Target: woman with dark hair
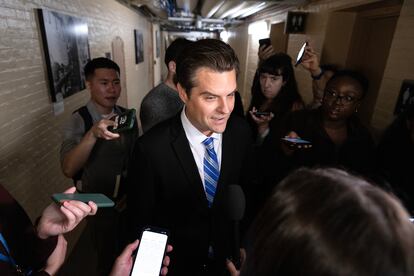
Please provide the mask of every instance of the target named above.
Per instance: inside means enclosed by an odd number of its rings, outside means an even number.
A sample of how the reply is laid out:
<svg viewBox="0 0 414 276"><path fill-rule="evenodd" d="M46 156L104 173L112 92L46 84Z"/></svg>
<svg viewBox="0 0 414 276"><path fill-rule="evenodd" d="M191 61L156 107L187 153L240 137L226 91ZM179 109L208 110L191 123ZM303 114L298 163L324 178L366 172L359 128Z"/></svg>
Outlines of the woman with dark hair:
<svg viewBox="0 0 414 276"><path fill-rule="evenodd" d="M368 176L373 176L374 166L375 145L370 133L367 128L363 126L356 115L359 106L368 88L368 82L359 72L343 70L335 73L327 83L321 108L311 110L301 110L290 114L282 123L278 131L270 134L263 145L264 149L262 163L264 182L268 184L267 195L272 189L274 184L282 179L293 169L303 166L328 166L344 168ZM293 138L301 138L310 142L310 144L294 143L282 140L286 137Z"/></svg>
<svg viewBox="0 0 414 276"><path fill-rule="evenodd" d="M407 209L412 213L414 213L414 175L412 172L413 163L406 160L412 160L414 156L414 105L412 105L399 115L389 127L385 131L378 146L377 153L377 170L379 175L390 184L395 193L402 201Z"/></svg>
<svg viewBox="0 0 414 276"><path fill-rule="evenodd" d="M339 169L309 169L303 168L294 172L282 181L271 196L250 230L246 250L246 258L239 274L229 260L228 267L232 275L250 276L285 275L329 276L347 275L362 276L394 275L403 276L414 275L414 226L409 220L409 216L396 198L362 179Z"/></svg>
<svg viewBox="0 0 414 276"><path fill-rule="evenodd" d="M252 88L252 97L247 116L248 120L252 127L254 133L257 137L259 145L269 132L269 129L274 125L285 115L291 111L304 108L303 101L298 91L291 59L289 56L283 53L278 53L270 57L262 62L257 70L258 77L255 78Z"/></svg>

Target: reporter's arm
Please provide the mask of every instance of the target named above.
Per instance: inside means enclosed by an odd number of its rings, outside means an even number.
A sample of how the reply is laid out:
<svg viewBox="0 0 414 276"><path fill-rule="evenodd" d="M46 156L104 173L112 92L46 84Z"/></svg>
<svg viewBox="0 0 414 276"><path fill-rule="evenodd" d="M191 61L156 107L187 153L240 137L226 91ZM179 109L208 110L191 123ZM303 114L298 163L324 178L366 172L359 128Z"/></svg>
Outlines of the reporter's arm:
<svg viewBox="0 0 414 276"><path fill-rule="evenodd" d="M65 140L62 146L61 155L63 155L62 162L62 170L65 176L69 178L73 178L80 169L84 166L87 161L92 150L96 143L97 139L102 139L111 140L119 138L119 134L110 132L107 128L110 126L114 125L114 121L103 119L93 125L91 129L86 132L80 140L81 141L74 146L70 144L70 138L69 142L65 143ZM79 126L76 126L76 121L68 128L79 128ZM65 149L65 148L73 146L70 150ZM73 120L77 120L74 117ZM75 133L74 135L80 135Z"/></svg>

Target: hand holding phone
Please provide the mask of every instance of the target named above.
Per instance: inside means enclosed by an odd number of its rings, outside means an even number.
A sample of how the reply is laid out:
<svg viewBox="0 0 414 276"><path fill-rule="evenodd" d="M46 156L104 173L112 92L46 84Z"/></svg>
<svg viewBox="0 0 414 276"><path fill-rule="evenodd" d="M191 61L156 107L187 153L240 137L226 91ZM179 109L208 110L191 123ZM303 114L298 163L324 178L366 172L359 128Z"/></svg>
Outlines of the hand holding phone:
<svg viewBox="0 0 414 276"><path fill-rule="evenodd" d="M136 115L136 111L135 109L131 109L121 114L114 116L113 119L115 123L115 125L107 128L112 132L117 133L129 130L133 128L135 121Z"/></svg>
<svg viewBox="0 0 414 276"><path fill-rule="evenodd" d="M160 275L160 273L167 246L169 231L165 229L162 229L154 227L145 227L142 232L139 245L133 266L131 276L156 276Z"/></svg>
<svg viewBox="0 0 414 276"><path fill-rule="evenodd" d="M264 44L265 46L265 48L271 45L271 41L270 38L263 38L265 39L260 39L259 42L259 47L263 46Z"/></svg>
<svg viewBox="0 0 414 276"><path fill-rule="evenodd" d="M300 138L296 138L284 137L280 139L291 148L302 149L312 148L312 144L310 141L304 140Z"/></svg>
<svg viewBox="0 0 414 276"><path fill-rule="evenodd" d="M59 204L63 201L71 200L75 200L87 203L90 201L94 202L97 206L98 208L107 207L112 207L115 205L113 201L103 194L95 193L77 193L73 194L57 193L58 194L53 194L52 197L53 201L54 201Z"/></svg>

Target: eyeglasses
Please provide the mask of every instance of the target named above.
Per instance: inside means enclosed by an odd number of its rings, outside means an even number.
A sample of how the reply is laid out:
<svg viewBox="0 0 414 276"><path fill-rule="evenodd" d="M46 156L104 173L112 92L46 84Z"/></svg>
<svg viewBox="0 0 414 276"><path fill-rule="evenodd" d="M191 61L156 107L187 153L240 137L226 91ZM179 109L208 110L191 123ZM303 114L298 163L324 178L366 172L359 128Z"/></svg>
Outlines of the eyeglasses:
<svg viewBox="0 0 414 276"><path fill-rule="evenodd" d="M325 96L327 99L336 101L339 100L342 104L347 105L354 103L360 99L349 95L344 95L342 96L331 90L327 90L325 93Z"/></svg>

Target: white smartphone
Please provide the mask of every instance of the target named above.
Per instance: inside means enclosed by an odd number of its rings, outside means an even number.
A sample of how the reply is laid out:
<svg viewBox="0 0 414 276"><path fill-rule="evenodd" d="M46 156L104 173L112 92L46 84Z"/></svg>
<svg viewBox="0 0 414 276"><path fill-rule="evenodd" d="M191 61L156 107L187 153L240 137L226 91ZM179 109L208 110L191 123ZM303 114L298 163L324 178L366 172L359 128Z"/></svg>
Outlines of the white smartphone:
<svg viewBox="0 0 414 276"><path fill-rule="evenodd" d="M145 227L142 232L139 245L132 270L131 272L131 276L159 276L162 267L162 263L164 258L167 246L169 232L166 229L162 229L154 227Z"/></svg>
<svg viewBox="0 0 414 276"><path fill-rule="evenodd" d="M301 63L305 52L305 48L308 44L306 41L302 46L298 53L296 60L295 65L296 66Z"/></svg>

